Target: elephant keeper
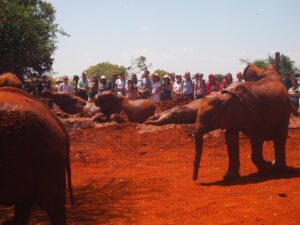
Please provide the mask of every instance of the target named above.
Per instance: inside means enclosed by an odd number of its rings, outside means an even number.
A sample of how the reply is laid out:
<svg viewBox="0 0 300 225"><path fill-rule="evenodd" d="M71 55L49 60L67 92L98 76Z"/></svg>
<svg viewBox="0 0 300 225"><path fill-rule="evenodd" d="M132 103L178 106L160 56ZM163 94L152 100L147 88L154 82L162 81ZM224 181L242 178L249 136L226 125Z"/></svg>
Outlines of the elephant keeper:
<svg viewBox="0 0 300 225"><path fill-rule="evenodd" d="M297 111L299 106L300 90L298 86L297 79L294 79L292 82L292 86L288 91L291 101L293 104L297 109Z"/></svg>

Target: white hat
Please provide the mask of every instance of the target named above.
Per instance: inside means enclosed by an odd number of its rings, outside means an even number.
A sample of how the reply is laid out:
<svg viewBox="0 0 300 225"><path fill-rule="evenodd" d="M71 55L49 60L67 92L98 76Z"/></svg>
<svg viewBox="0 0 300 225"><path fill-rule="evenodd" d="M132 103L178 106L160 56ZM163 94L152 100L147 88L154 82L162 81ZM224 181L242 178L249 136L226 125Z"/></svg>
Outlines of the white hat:
<svg viewBox="0 0 300 225"><path fill-rule="evenodd" d="M102 75L100 79L106 79L106 76Z"/></svg>
<svg viewBox="0 0 300 225"><path fill-rule="evenodd" d="M165 79L166 78L170 79L169 75L165 74L163 78Z"/></svg>

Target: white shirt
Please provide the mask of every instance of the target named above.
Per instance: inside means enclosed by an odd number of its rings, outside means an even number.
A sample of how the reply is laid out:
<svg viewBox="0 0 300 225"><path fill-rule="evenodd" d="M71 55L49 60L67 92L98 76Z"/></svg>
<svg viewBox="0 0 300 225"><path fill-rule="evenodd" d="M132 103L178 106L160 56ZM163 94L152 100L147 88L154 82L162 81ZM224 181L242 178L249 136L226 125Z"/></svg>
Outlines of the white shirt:
<svg viewBox="0 0 300 225"><path fill-rule="evenodd" d="M159 103L160 101L160 91L158 91L161 87L161 83L159 82L155 82L157 83L153 83L152 86L152 94L155 94L151 96L151 98L155 103Z"/></svg>
<svg viewBox="0 0 300 225"><path fill-rule="evenodd" d="M69 83L65 84L66 83L63 83L59 84L58 88L58 92L61 92L71 94L71 87Z"/></svg>

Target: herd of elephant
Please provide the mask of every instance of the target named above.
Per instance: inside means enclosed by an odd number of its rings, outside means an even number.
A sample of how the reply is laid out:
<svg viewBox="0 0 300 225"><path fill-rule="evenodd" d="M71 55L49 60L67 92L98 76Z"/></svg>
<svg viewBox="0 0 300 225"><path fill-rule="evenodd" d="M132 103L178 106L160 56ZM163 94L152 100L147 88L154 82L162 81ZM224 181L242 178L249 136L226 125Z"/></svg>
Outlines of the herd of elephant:
<svg viewBox="0 0 300 225"><path fill-rule="evenodd" d="M151 100L129 100L108 91L102 93L97 96L93 106L81 99L65 94L57 94L45 91L44 96L50 98L64 111L71 114L81 113L93 109L96 113L100 109L102 114L108 117L124 112L128 117L128 121L156 125L160 125L172 123L196 123L195 140L195 154L193 174L193 179L197 180L203 145L203 134L218 129L225 129L225 137L228 150L229 162L228 170L223 179L236 179L240 177L239 170L239 132L243 132L250 140L252 148L252 160L257 168L259 173L264 174L274 170L286 171L287 167L286 162L285 145L287 137L290 114L298 115L297 110L293 108L286 90L278 73L270 65L267 70L263 70L253 65L248 65L244 71L243 75L246 82L234 84L222 91L214 93L186 105L180 106L161 112ZM0 75L0 204L7 205L15 205L15 214L12 220L4 222L4 224L27 225L34 203L47 212L51 225L67 225L65 206L67 185L72 203L73 199L71 180L70 153L70 146L68 134L62 123L44 103L37 98L19 89L20 85L12 74ZM274 140L275 164L264 160L262 152L264 140Z"/></svg>

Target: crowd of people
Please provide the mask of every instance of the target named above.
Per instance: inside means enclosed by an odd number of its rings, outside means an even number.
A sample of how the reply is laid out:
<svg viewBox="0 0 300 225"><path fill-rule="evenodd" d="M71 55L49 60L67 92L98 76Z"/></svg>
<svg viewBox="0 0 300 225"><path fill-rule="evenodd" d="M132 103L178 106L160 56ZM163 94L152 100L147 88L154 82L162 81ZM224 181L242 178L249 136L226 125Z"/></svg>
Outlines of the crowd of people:
<svg viewBox="0 0 300 225"><path fill-rule="evenodd" d="M29 92L33 92L40 96L43 90L50 90L54 92L61 92L76 95L86 100L93 100L96 95L104 91L109 90L114 92L118 95L122 95L130 99L152 99L155 103L159 103L162 100L176 100L183 97L193 99L198 99L210 94L226 88L233 83L233 78L231 73L227 73L221 82L218 82L214 74L209 74L207 82L204 78L202 73L197 73L191 76L190 72L185 72L183 76L173 73L164 75L162 78L156 73L150 75L150 72L147 70L142 74L141 79L138 79L136 74L132 74L126 79L125 74L121 73L113 76L108 80L105 75L102 75L99 80L97 75L92 76L91 80L88 79L87 75L84 71L79 78L76 74L73 78L72 82L69 82L68 76L64 76L62 80L56 80L55 85L51 86L51 82L45 74L44 74L34 89L30 80L25 82L24 89ZM289 74L285 74L283 81L290 95L292 101L298 109L299 104L300 90L298 86L298 79L291 81ZM241 72L236 73L236 82L243 82L243 76Z"/></svg>

